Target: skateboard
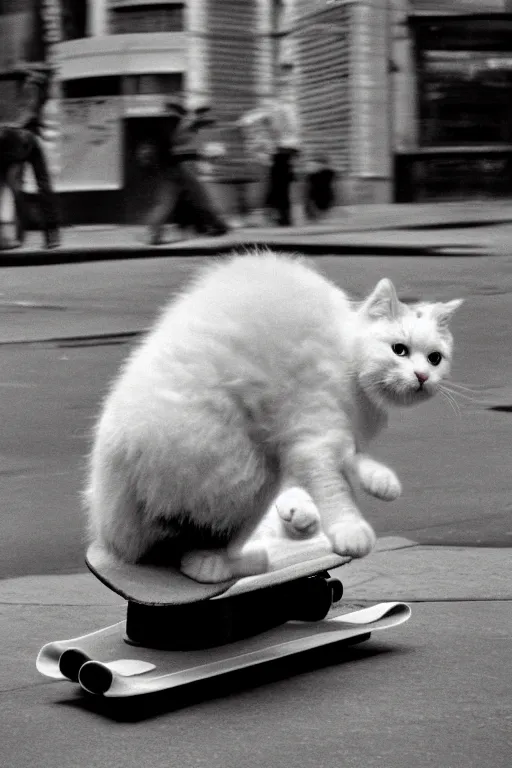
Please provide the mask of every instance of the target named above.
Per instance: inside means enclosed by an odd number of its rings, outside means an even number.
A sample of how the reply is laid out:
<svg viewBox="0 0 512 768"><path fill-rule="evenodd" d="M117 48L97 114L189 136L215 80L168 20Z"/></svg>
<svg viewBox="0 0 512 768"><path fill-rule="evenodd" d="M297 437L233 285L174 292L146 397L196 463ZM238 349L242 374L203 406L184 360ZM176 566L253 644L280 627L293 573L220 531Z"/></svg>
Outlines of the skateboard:
<svg viewBox="0 0 512 768"><path fill-rule="evenodd" d="M84 692L102 697L121 698L181 688L196 682L280 660L323 646L361 642L370 638L372 632L398 626L410 617L410 606L397 602L383 603L330 618L331 609L342 599L343 588L339 579L331 577L329 570L348 563L351 559L334 554L327 538L321 534L298 541L277 538L269 544L269 569L266 573L219 584L197 583L171 567L123 563L96 543L87 550L86 561L90 571L105 585L128 601L125 620L82 636L44 645L36 659L37 670L46 677L78 683Z"/></svg>

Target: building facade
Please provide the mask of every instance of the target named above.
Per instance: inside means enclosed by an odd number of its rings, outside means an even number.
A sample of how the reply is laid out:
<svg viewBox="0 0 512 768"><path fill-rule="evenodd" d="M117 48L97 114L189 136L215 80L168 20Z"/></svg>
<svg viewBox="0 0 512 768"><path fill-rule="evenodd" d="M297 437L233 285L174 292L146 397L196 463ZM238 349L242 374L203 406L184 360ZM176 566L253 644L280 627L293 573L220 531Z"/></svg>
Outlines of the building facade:
<svg viewBox="0 0 512 768"><path fill-rule="evenodd" d="M56 182L68 221L108 220L141 222L148 213L155 179L142 150L161 129L165 102L170 95L180 93L189 106L210 103L218 121L216 136L227 148L226 158L216 163L215 180L228 207L233 199L232 188L251 183L256 191L251 203L258 206L265 168L248 167L242 135L236 124L241 114L277 98L291 101L299 118L303 160L320 153L328 156L338 172L342 199L347 202L381 202L393 199L393 163L390 131L389 4L386 0L190 0L183 2L157 0L91 0L80 13L76 2L71 2L64 4L61 22L62 39L53 46L60 88L62 125L61 169ZM75 9L71 20L69 8Z"/></svg>
<svg viewBox="0 0 512 768"><path fill-rule="evenodd" d="M162 130L166 98L179 93L188 106L211 105L219 124L213 135L227 146L227 157L216 163L214 179L229 208L233 199L232 189L252 182L256 191L251 203L258 206L265 169L248 164L242 135L236 124L242 114L276 99L287 99L295 108L300 128L301 161L318 154L326 155L338 173L341 201L351 203L459 199L488 195L509 196L512 183L512 2L506 0L207 0L0 0L0 120L10 119L17 86L14 74L19 60L48 60L56 69L57 79L49 110L59 126L49 150L66 222L143 221L151 204L157 169L148 165L145 149Z"/></svg>
<svg viewBox="0 0 512 768"><path fill-rule="evenodd" d="M271 88L271 0L190 0L183 2L168 0L90 0L74 26L68 23L68 33L62 19L62 39L53 46L60 88L62 123L61 168L56 183L68 221L144 221L150 206L158 169L147 162L147 149L162 133L166 101L174 95L180 95L189 107L211 104L218 122L217 132L227 145L227 158L216 170L216 183L226 185L240 178L243 166L241 134L236 130L236 122L243 112L256 106ZM69 7L77 8L75 0L70 0Z"/></svg>
<svg viewBox="0 0 512 768"><path fill-rule="evenodd" d="M394 199L401 202L512 196L512 2L502 0L394 0L394 104Z"/></svg>
<svg viewBox="0 0 512 768"><path fill-rule="evenodd" d="M512 196L512 0L320 0L295 0L288 37L296 69L296 98L305 150L327 152L339 172L344 202L414 202Z"/></svg>
<svg viewBox="0 0 512 768"><path fill-rule="evenodd" d="M295 66L295 97L300 120L303 145L306 155L325 154L336 169L340 183L341 198L347 203L366 203L389 202L392 198L391 73L391 6L389 0L294 0L288 37L289 54Z"/></svg>

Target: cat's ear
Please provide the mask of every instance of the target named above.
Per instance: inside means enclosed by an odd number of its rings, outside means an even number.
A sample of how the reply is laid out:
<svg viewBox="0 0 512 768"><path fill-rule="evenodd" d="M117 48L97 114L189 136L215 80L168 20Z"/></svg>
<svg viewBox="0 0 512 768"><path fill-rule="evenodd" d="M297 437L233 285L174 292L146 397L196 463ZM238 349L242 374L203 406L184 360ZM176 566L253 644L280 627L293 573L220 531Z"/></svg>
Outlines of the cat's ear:
<svg viewBox="0 0 512 768"><path fill-rule="evenodd" d="M464 299L456 299L445 303L438 303L434 304L433 311L438 327L443 329L447 327L451 318L454 313L463 303Z"/></svg>
<svg viewBox="0 0 512 768"><path fill-rule="evenodd" d="M363 313L373 319L379 319L383 318L392 319L397 317L400 313L400 303L392 282L389 279L385 278L380 280L374 290L363 303L362 308Z"/></svg>

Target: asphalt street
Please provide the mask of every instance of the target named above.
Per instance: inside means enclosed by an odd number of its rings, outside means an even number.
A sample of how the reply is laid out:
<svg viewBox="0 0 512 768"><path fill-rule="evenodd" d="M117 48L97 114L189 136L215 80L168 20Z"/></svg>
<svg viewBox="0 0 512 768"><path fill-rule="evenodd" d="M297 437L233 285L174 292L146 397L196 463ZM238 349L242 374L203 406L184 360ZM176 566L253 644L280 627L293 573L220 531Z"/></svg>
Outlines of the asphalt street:
<svg viewBox="0 0 512 768"><path fill-rule="evenodd" d="M134 335L147 327L168 298L182 287L202 258L165 258L0 270L0 390L2 505L0 516L0 577L30 574L71 573L83 570L83 522L80 493L92 425L109 382L134 341ZM390 425L373 450L397 470L405 489L400 502L389 504L360 499L380 535L400 535L422 543L509 547L512 543L509 484L512 413L506 410L512 403L510 332L512 324L512 258L505 253L498 255L449 258L393 257L318 257L314 259L331 278L353 295L364 296L383 275L393 279L403 299L446 299L462 296L467 300L454 320L455 356L452 379L462 385L455 409L442 398L421 407L393 414Z"/></svg>

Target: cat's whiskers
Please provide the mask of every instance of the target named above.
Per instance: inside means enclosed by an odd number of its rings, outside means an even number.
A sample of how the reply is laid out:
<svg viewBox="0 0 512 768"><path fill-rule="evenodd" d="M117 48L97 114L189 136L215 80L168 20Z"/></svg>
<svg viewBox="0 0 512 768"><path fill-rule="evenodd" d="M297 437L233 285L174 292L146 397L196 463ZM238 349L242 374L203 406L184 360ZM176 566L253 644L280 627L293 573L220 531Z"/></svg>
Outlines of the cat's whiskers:
<svg viewBox="0 0 512 768"><path fill-rule="evenodd" d="M444 385L449 384L453 389L458 389L469 392L473 394L478 394L479 390L459 383L450 379L444 381Z"/></svg>
<svg viewBox="0 0 512 768"><path fill-rule="evenodd" d="M453 395L441 385L439 387L439 391L442 396L448 403L457 416L460 418L461 414L459 405Z"/></svg>
<svg viewBox="0 0 512 768"><path fill-rule="evenodd" d="M483 397L473 397L457 390L452 388L450 385L452 383L444 383L439 385L439 387L450 393L455 397L458 397L469 402L479 403L483 402Z"/></svg>

